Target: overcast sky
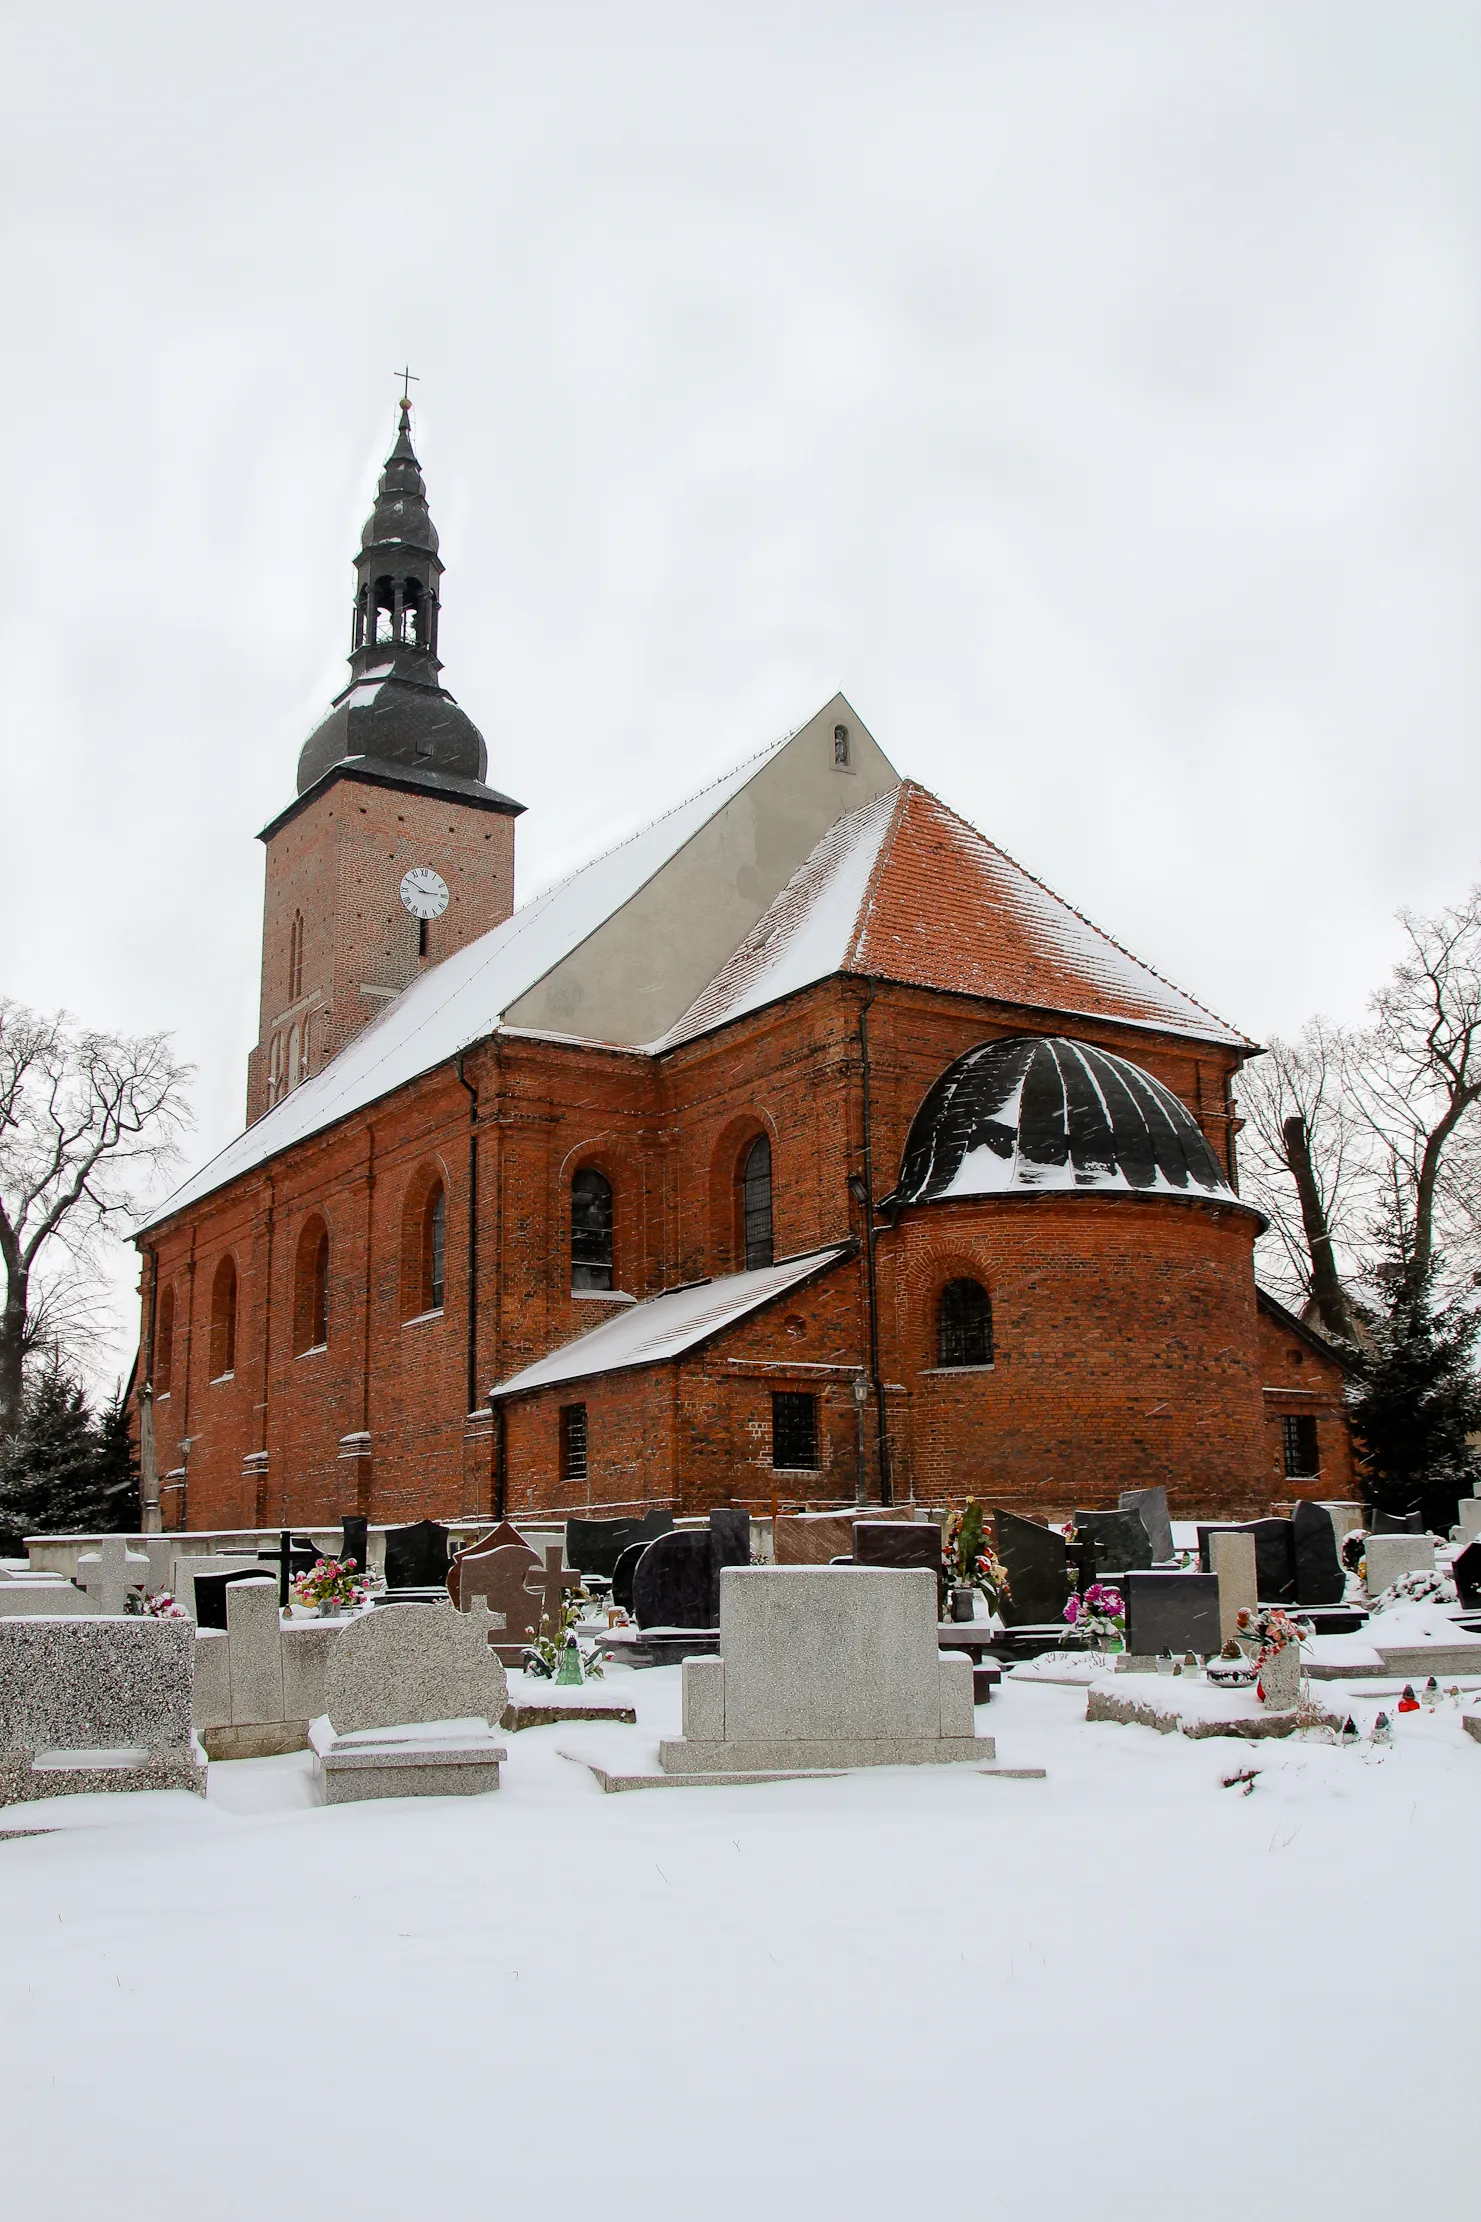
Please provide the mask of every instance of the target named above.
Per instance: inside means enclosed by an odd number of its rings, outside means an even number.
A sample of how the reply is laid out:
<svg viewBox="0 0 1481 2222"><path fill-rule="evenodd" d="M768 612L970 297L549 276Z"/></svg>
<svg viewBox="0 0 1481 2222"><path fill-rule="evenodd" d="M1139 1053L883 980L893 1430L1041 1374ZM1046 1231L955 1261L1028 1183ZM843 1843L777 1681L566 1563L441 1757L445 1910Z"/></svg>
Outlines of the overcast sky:
<svg viewBox="0 0 1481 2222"><path fill-rule="evenodd" d="M298 747L344 680L354 545L394 429L395 364L417 371L415 435L443 545L445 680L488 738L491 782L518 797L522 896L845 692L891 757L1159 970L1262 1038L1318 1010L1353 1018L1397 951L1391 912L1450 900L1481 873L1481 424L1481 7L1410 0L808 4L261 4L252 8L50 3L4 9L0 81L7 411L3 652L3 992L110 1027L170 1031L197 1069L198 1157L238 1129L257 1012L264 823L292 796Z"/></svg>

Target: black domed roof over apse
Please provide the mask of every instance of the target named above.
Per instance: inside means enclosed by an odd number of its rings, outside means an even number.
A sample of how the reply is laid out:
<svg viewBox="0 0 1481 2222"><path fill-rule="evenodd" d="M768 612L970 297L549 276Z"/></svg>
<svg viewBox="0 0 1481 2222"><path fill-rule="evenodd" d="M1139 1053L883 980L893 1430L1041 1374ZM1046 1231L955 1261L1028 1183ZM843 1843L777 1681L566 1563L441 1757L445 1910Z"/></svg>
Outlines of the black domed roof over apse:
<svg viewBox="0 0 1481 2222"><path fill-rule="evenodd" d="M886 1201L893 1208L934 1199L1040 1192L1137 1193L1237 1201L1199 1126L1181 1099L1140 1067L1093 1045L1060 1037L1018 1035L981 1044L956 1059L929 1089L911 1123L896 1189Z"/></svg>

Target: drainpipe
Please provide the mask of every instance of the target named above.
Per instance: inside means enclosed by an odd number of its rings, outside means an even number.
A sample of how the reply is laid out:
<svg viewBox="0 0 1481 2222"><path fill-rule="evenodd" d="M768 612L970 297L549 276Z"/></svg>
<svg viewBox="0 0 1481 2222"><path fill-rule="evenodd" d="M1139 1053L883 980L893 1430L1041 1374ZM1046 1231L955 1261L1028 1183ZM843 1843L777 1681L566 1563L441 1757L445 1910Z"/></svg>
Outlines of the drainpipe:
<svg viewBox="0 0 1481 2222"><path fill-rule="evenodd" d="M502 1401L491 1396L489 1402L495 1425L495 1485L494 1518L501 1523L507 1516L507 1428L505 1407Z"/></svg>
<svg viewBox="0 0 1481 2222"><path fill-rule="evenodd" d="M476 1342L478 1290L477 1271L478 1182L477 1135L479 1100L477 1087L464 1076L464 1052L460 1051L455 1062L456 1077L469 1096L468 1227L467 1284L467 1355L465 1415L473 1413L477 1406L477 1375Z"/></svg>
<svg viewBox="0 0 1481 2222"><path fill-rule="evenodd" d="M162 1528L153 1404L154 1357L157 1321L158 1262L157 1249L146 1251L149 1280L149 1300L147 1342L136 1365L142 1376L137 1389L140 1447L140 1521L143 1534L160 1533Z"/></svg>
<svg viewBox="0 0 1481 2222"><path fill-rule="evenodd" d="M858 1015L862 1073L863 1170L870 1357L870 1373L876 1406L877 1446L881 1506L892 1506L894 1501L891 1475L884 1387L880 1367L875 1217L872 1167L871 1068L867 1018L875 997L875 985L872 979L868 983L868 993Z"/></svg>

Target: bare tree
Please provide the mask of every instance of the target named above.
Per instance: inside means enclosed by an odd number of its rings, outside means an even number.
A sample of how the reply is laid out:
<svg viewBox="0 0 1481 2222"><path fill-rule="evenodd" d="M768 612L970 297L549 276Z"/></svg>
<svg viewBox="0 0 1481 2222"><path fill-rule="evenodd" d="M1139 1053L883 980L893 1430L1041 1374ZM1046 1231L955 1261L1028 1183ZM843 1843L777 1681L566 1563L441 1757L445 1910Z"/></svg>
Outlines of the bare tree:
<svg viewBox="0 0 1481 2222"><path fill-rule="evenodd" d="M1405 1284L1416 1293L1428 1284L1440 1251L1453 1242L1467 1255L1451 1262L1473 1264L1478 1214L1475 1178L1481 1158L1477 1105L1481 1103L1481 890L1478 884L1462 902L1429 919L1408 911L1398 914L1410 944L1387 986L1372 998L1372 1022L1350 1064L1347 1097L1368 1127L1376 1150L1382 1188L1381 1231L1385 1250L1402 1265Z"/></svg>
<svg viewBox="0 0 1481 2222"><path fill-rule="evenodd" d="M0 999L0 1258L6 1275L0 1320L0 1436L13 1432L20 1410L24 1360L39 1345L66 1341L91 1320L98 1300L101 1240L110 1224L136 1215L145 1195L174 1158L189 1116L185 1090L190 1071L174 1061L165 1036L118 1037L80 1028L64 1014L47 1018Z"/></svg>
<svg viewBox="0 0 1481 2222"><path fill-rule="evenodd" d="M1284 1259L1283 1279L1304 1302L1311 1301L1326 1332L1342 1340L1356 1340L1355 1313L1346 1282L1360 1271L1355 1245L1361 1237L1370 1132L1350 1105L1345 1084L1352 1039L1322 1018L1310 1020L1294 1044L1273 1039L1265 1055L1242 1071L1236 1086L1246 1124L1240 1152L1244 1189L1270 1219L1272 1236Z"/></svg>

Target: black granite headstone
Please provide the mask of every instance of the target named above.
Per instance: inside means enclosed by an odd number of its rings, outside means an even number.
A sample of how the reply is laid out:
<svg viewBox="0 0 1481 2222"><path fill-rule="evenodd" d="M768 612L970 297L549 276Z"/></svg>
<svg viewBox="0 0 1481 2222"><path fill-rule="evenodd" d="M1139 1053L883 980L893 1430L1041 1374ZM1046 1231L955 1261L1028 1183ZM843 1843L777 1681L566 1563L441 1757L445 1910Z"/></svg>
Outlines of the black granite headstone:
<svg viewBox="0 0 1481 2222"><path fill-rule="evenodd" d="M345 1516L342 1520L341 1562L353 1558L358 1572L364 1573L368 1563L368 1518L363 1516Z"/></svg>
<svg viewBox="0 0 1481 2222"><path fill-rule="evenodd" d="M1118 1498L1118 1510L1139 1512L1147 1530L1154 1564L1172 1559L1175 1552L1166 1488L1159 1486L1122 1491Z"/></svg>
<svg viewBox="0 0 1481 2222"><path fill-rule="evenodd" d="M1267 1518L1248 1523L1248 1531L1255 1537L1257 1596L1260 1603L1294 1604L1297 1598L1296 1567L1292 1521L1284 1518Z"/></svg>
<svg viewBox="0 0 1481 2222"><path fill-rule="evenodd" d="M706 1530L679 1530L656 1538L641 1555L633 1579L633 1610L639 1627L713 1628L718 1626L719 1588L718 1552L712 1532Z"/></svg>
<svg viewBox="0 0 1481 2222"><path fill-rule="evenodd" d="M1376 1534L1422 1533L1422 1516L1420 1512L1394 1513L1375 1507L1371 1532Z"/></svg>
<svg viewBox="0 0 1481 2222"><path fill-rule="evenodd" d="M1076 1542L1081 1546L1084 1587L1105 1575L1150 1568L1153 1556L1150 1534L1139 1510L1075 1511Z"/></svg>
<svg viewBox="0 0 1481 2222"><path fill-rule="evenodd" d="M1455 1556L1452 1569L1459 1603L1469 1608L1481 1607L1481 1538L1472 1541Z"/></svg>
<svg viewBox="0 0 1481 2222"><path fill-rule="evenodd" d="M1122 1585L1127 1615L1126 1650L1133 1655L1156 1656L1168 1651L1179 1657L1189 1651L1202 1656L1217 1653L1221 1646L1218 1581L1214 1574L1137 1571L1127 1573Z"/></svg>
<svg viewBox="0 0 1481 2222"><path fill-rule="evenodd" d="M860 1566L912 1569L923 1568L940 1575L942 1560L942 1529L936 1522L855 1522L853 1529L853 1563Z"/></svg>
<svg viewBox="0 0 1481 2222"><path fill-rule="evenodd" d="M1007 1626L1061 1622L1071 1586L1066 1540L1060 1533L1001 1509L993 1514L997 1553L1008 1576L1010 1595L1000 1605L1001 1618Z"/></svg>
<svg viewBox="0 0 1481 2222"><path fill-rule="evenodd" d="M268 1576L268 1568L252 1563L242 1569L197 1577L194 1586L196 1624L198 1628L225 1631L227 1626L226 1591L231 1584L247 1580L261 1581Z"/></svg>
<svg viewBox="0 0 1481 2222"><path fill-rule="evenodd" d="M1300 1502L1295 1508L1292 1523L1297 1602L1302 1606L1323 1606L1341 1603L1345 1589L1345 1578L1338 1554L1335 1531L1329 1512L1319 1504Z"/></svg>
<svg viewBox="0 0 1481 2222"><path fill-rule="evenodd" d="M631 1615L634 1603L634 1580L638 1563L650 1546L649 1540L641 1540L627 1546L618 1558L612 1575L611 1602Z"/></svg>
<svg viewBox="0 0 1481 2222"><path fill-rule="evenodd" d="M622 1553L634 1544L645 1543L673 1529L673 1515L665 1511L655 1511L638 1518L602 1520L569 1519L566 1525L565 1552L567 1564L585 1575L612 1577Z"/></svg>
<svg viewBox="0 0 1481 2222"><path fill-rule="evenodd" d="M436 1521L424 1520L388 1532L386 1542L385 1583L388 1590L444 1587L448 1573L450 1532Z"/></svg>
<svg viewBox="0 0 1481 2222"><path fill-rule="evenodd" d="M717 1568L749 1565L751 1561L751 1526L749 1512L729 1507L712 1509L708 1515L710 1532L715 1544Z"/></svg>
<svg viewBox="0 0 1481 2222"><path fill-rule="evenodd" d="M260 1550L256 1554L259 1570L270 1564L276 1568L280 1608L289 1605L291 1583L294 1578L310 1571L323 1555L312 1539L280 1530L279 1546L276 1551Z"/></svg>

